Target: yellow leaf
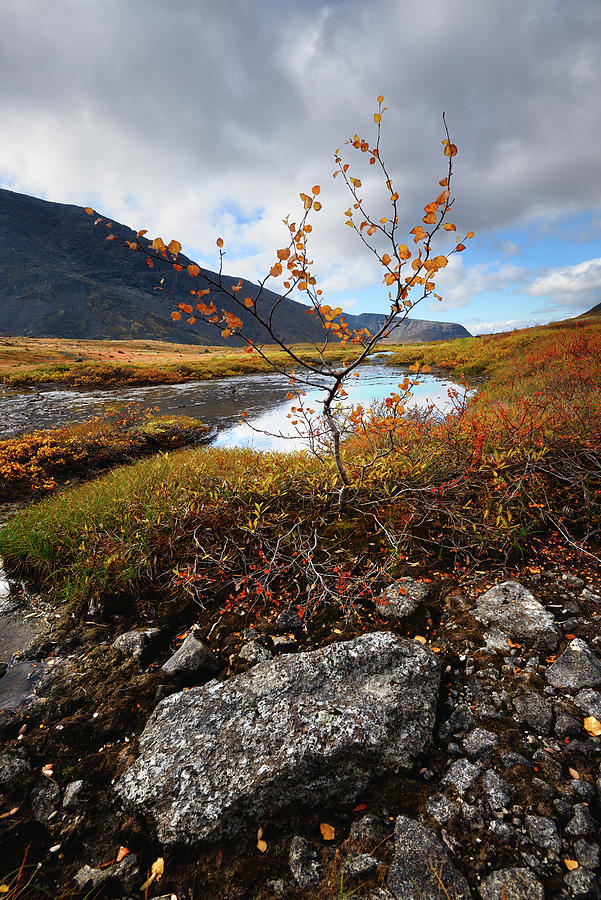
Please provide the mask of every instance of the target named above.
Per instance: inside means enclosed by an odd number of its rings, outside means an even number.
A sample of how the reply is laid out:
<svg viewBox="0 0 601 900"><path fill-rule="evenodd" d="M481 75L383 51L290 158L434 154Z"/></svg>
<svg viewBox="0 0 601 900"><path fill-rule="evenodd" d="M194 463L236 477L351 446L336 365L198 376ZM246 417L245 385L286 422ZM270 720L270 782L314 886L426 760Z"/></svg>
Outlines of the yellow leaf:
<svg viewBox="0 0 601 900"><path fill-rule="evenodd" d="M403 244L398 247L400 259L406 260L411 257L411 253L407 246Z"/></svg>
<svg viewBox="0 0 601 900"><path fill-rule="evenodd" d="M377 102L381 104L384 100L384 96L383 95L379 95L377 98Z"/></svg>
<svg viewBox="0 0 601 900"><path fill-rule="evenodd" d="M176 240L172 240L169 244L168 247L169 252L176 256L182 249L182 246L180 242Z"/></svg>
<svg viewBox="0 0 601 900"><path fill-rule="evenodd" d="M313 207L315 211L319 211L322 207L322 205L319 201L315 201L313 205Z"/></svg>
<svg viewBox="0 0 601 900"><path fill-rule="evenodd" d="M8 893L9 891L9 886L5 883L0 885L0 894L3 893Z"/></svg>
<svg viewBox="0 0 601 900"><path fill-rule="evenodd" d="M378 124L381 122L381 115L378 113L374 113L374 121L377 125Z"/></svg>
<svg viewBox="0 0 601 900"><path fill-rule="evenodd" d="M130 851L127 847L123 846L120 846L117 854L116 861L116 862L120 862L123 859L128 855L129 855Z"/></svg>
<svg viewBox="0 0 601 900"><path fill-rule="evenodd" d="M385 253L382 257L382 264L387 266L391 261L391 259L389 255Z"/></svg>
<svg viewBox="0 0 601 900"><path fill-rule="evenodd" d="M454 231L457 229L456 228L455 224L449 223L445 223L443 227L444 227L444 230L449 231Z"/></svg>
<svg viewBox="0 0 601 900"><path fill-rule="evenodd" d="M434 260L436 264L439 268L445 268L448 263L448 261L446 257L442 255L438 255L440 256L436 256Z"/></svg>
<svg viewBox="0 0 601 900"><path fill-rule="evenodd" d="M352 184L355 188L360 188L362 185L360 179L354 177L350 177L349 181L350 180Z"/></svg>
<svg viewBox="0 0 601 900"><path fill-rule="evenodd" d="M281 249L277 250L277 255L280 260L286 260L289 258L290 254L290 249L288 248L283 248L285 249Z"/></svg>
<svg viewBox="0 0 601 900"><path fill-rule="evenodd" d="M179 312L175 311L174 310L171 314L171 316L172 320L177 321L179 321L181 319L181 315Z"/></svg>
<svg viewBox="0 0 601 900"><path fill-rule="evenodd" d="M94 210L91 208L86 206L85 211L88 215L92 215L94 214Z"/></svg>
<svg viewBox="0 0 601 900"><path fill-rule="evenodd" d="M257 842L257 848L258 848L260 852L265 853L267 849L267 844L264 839L259 839Z"/></svg>
<svg viewBox="0 0 601 900"><path fill-rule="evenodd" d="M474 232L471 231L467 233L466 237L467 239L471 239L474 235Z"/></svg>
<svg viewBox="0 0 601 900"><path fill-rule="evenodd" d="M165 245L162 239L163 238L155 238L152 243L153 248L157 250L163 249Z"/></svg>
<svg viewBox="0 0 601 900"><path fill-rule="evenodd" d="M584 718L584 728L589 734L593 736L597 736L601 735L601 722L594 717L592 716Z"/></svg>
<svg viewBox="0 0 601 900"><path fill-rule="evenodd" d="M153 875L156 881L160 880L163 875L164 871L164 858L160 857L151 865L151 875Z"/></svg>
<svg viewBox="0 0 601 900"><path fill-rule="evenodd" d="M335 831L334 827L326 823L321 823L319 827L324 840L329 841L333 840L335 835Z"/></svg>
<svg viewBox="0 0 601 900"><path fill-rule="evenodd" d="M577 861L565 858L563 859L564 863L569 871L573 871L579 867L579 863Z"/></svg>
<svg viewBox="0 0 601 900"><path fill-rule="evenodd" d="M457 153L457 146L451 143L446 143L444 150L444 155L448 157L454 157Z"/></svg>
<svg viewBox="0 0 601 900"><path fill-rule="evenodd" d="M568 770L573 779L578 780L580 779L580 776L576 769L569 767Z"/></svg>
<svg viewBox="0 0 601 900"><path fill-rule="evenodd" d="M198 276L200 273L200 269L197 265L193 264L189 264L191 265L188 265L187 270L188 274L193 277Z"/></svg>
<svg viewBox="0 0 601 900"><path fill-rule="evenodd" d="M422 644L426 644L426 638L420 635L418 635L414 637L414 641L415 640Z"/></svg>

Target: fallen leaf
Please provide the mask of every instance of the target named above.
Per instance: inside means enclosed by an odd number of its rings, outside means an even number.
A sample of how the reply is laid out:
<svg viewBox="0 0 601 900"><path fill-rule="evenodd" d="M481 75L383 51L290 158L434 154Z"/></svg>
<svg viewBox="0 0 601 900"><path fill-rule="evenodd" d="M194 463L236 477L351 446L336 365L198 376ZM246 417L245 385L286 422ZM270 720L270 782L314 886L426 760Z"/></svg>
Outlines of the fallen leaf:
<svg viewBox="0 0 601 900"><path fill-rule="evenodd" d="M563 861L569 871L573 871L579 867L579 863L577 861L565 858Z"/></svg>
<svg viewBox="0 0 601 900"><path fill-rule="evenodd" d="M584 719L584 728L589 734L593 736L597 736L601 735L601 722L593 716L589 716Z"/></svg>
<svg viewBox="0 0 601 900"><path fill-rule="evenodd" d="M116 862L119 862L127 856L130 852L128 848L124 846L120 846L116 857Z"/></svg>
<svg viewBox="0 0 601 900"><path fill-rule="evenodd" d="M221 868L223 856L223 852L221 848L219 850L218 848L215 858L215 865L217 869Z"/></svg>
<svg viewBox="0 0 601 900"><path fill-rule="evenodd" d="M15 807L10 810L10 811L0 814L0 819L3 819L14 815L18 812L19 808L20 807Z"/></svg>
<svg viewBox="0 0 601 900"><path fill-rule="evenodd" d="M422 644L426 644L426 638L420 635L418 635L414 637L414 641L415 640Z"/></svg>
<svg viewBox="0 0 601 900"><path fill-rule="evenodd" d="M358 805L353 809L353 812L363 811L367 808L367 804L366 803L362 803Z"/></svg>
<svg viewBox="0 0 601 900"><path fill-rule="evenodd" d="M267 848L267 844L264 839L259 839L257 842L257 847L259 851L263 853L266 852Z"/></svg>
<svg viewBox="0 0 601 900"><path fill-rule="evenodd" d="M150 875L143 885L141 886L140 891L146 891L154 881L159 881L164 873L164 858L160 857L152 863Z"/></svg>
<svg viewBox="0 0 601 900"><path fill-rule="evenodd" d="M329 841L333 840L335 835L335 829L330 825L326 823L321 823L319 827L324 840Z"/></svg>
<svg viewBox="0 0 601 900"><path fill-rule="evenodd" d="M573 779L578 780L580 779L580 776L578 772L574 769L570 767L569 766L568 770Z"/></svg>
<svg viewBox="0 0 601 900"><path fill-rule="evenodd" d="M507 643L509 647L514 648L521 648L521 644L514 642L509 638L507 638Z"/></svg>

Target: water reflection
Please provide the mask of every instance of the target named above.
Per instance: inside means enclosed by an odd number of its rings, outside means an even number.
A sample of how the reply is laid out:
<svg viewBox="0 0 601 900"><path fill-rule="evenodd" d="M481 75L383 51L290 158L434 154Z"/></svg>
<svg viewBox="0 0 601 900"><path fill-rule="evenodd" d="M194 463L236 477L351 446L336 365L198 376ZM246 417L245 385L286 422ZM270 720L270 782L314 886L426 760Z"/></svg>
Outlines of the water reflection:
<svg viewBox="0 0 601 900"><path fill-rule="evenodd" d="M260 449L292 449L299 446L299 440L292 437L286 441L255 434L247 427L238 425L243 411L247 411L247 419L256 429L294 434L287 416L291 404L285 398L290 388L287 377L274 373L270 374L192 382L181 384L77 391L53 388L35 391L0 390L0 439L31 432L36 429L54 427L84 420L95 415L102 415L108 407L132 402L158 408L161 414L182 414L197 417L216 430L215 444L221 446L250 445ZM363 365L359 370L359 378L349 380L347 403L369 405L373 399L382 399L397 388L405 373L377 363ZM414 391L413 402L422 407L432 402L442 406L448 401L447 391L451 383L426 375ZM306 398L309 405L316 406L320 392L313 389Z"/></svg>

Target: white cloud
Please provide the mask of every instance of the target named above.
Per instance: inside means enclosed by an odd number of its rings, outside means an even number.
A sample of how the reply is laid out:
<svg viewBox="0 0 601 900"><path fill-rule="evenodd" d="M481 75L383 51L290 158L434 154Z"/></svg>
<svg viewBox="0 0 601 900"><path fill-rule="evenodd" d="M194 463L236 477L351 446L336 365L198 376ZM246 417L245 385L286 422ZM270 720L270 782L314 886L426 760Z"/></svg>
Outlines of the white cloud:
<svg viewBox="0 0 601 900"><path fill-rule="evenodd" d="M601 258L594 258L571 266L557 267L538 277L526 287L525 291L529 294L549 298L556 306L584 307L593 305L601 300Z"/></svg>
<svg viewBox="0 0 601 900"><path fill-rule="evenodd" d="M444 299L446 308L468 307L472 299L483 292L499 292L513 290L523 279L526 272L524 268L513 263L501 263L494 261L465 267L462 256L455 255L450 258L448 266L438 274L437 285ZM436 308L436 304L431 304L431 309Z"/></svg>

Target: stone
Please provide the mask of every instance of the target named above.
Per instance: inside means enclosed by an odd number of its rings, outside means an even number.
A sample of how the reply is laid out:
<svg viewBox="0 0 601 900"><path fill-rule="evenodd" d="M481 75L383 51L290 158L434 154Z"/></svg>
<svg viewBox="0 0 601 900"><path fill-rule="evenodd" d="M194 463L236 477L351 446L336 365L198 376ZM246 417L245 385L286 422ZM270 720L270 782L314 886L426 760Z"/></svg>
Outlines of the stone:
<svg viewBox="0 0 601 900"><path fill-rule="evenodd" d="M105 868L96 868L85 865L79 869L74 878L79 888L87 891L86 896L90 895L104 882L118 883L122 890L129 894L134 892L140 885L140 872L135 854L129 854L119 862Z"/></svg>
<svg viewBox="0 0 601 900"><path fill-rule="evenodd" d="M553 710L551 704L534 691L529 693L520 695L513 700L513 705L518 718L525 721L537 734L548 736L551 732L553 724Z"/></svg>
<svg viewBox="0 0 601 900"><path fill-rule="evenodd" d="M145 630L132 630L124 633L118 636L111 646L123 656L128 656L139 662L143 656L157 639L161 629L155 628L150 628Z"/></svg>
<svg viewBox="0 0 601 900"><path fill-rule="evenodd" d="M483 785L486 802L491 810L499 811L510 806L512 793L512 788L498 773L489 768L483 775Z"/></svg>
<svg viewBox="0 0 601 900"><path fill-rule="evenodd" d="M437 794L427 799L425 803L425 808L427 813L440 824L444 825L451 821L455 820L459 817L460 811L459 807L443 794Z"/></svg>
<svg viewBox="0 0 601 900"><path fill-rule="evenodd" d="M461 797L468 789L479 775L481 771L478 766L470 762L466 758L461 758L452 763L442 780L442 784L453 787Z"/></svg>
<svg viewBox="0 0 601 900"><path fill-rule="evenodd" d="M486 631L483 636L486 649L499 652L506 653L508 649L508 634L504 631L498 628L491 628Z"/></svg>
<svg viewBox="0 0 601 900"><path fill-rule="evenodd" d="M80 804L82 797L81 798L84 781L80 780L76 780L76 781L69 783L66 787L64 792L62 806L66 809L74 809Z"/></svg>
<svg viewBox="0 0 601 900"><path fill-rule="evenodd" d="M379 844L392 834L392 826L390 822L382 818L371 814L367 814L352 824L349 833L349 838L354 841L360 842L365 844L370 843L374 845Z"/></svg>
<svg viewBox="0 0 601 900"><path fill-rule="evenodd" d="M366 635L317 650L282 657L253 666L248 672L168 696L155 708L139 740L140 756L115 784L122 801L154 819L160 842L168 844L222 839L260 821L266 811L301 805L320 810L329 802L351 806L374 776L407 769L431 740L440 676L437 656L417 642L380 632Z"/></svg>
<svg viewBox="0 0 601 900"><path fill-rule="evenodd" d="M554 728L554 733L558 738L563 739L567 737L572 738L578 736L581 730L581 723L572 716L564 712L559 712L556 716Z"/></svg>
<svg viewBox="0 0 601 900"><path fill-rule="evenodd" d="M526 815L525 820L526 827L533 843L546 853L550 855L559 855L561 848L561 841L554 821L547 817L542 817L531 815Z"/></svg>
<svg viewBox="0 0 601 900"><path fill-rule="evenodd" d="M428 586L409 577L405 577L398 580L388 587L383 594L375 600L377 612L386 619L402 619L413 614L426 599L429 593Z"/></svg>
<svg viewBox="0 0 601 900"><path fill-rule="evenodd" d="M535 647L545 650L554 650L559 642L561 635L555 624L553 617L522 584L512 581L508 581L491 588L477 599L473 616L486 625L494 626L507 634L515 641L522 641L530 647Z"/></svg>
<svg viewBox="0 0 601 900"><path fill-rule="evenodd" d="M592 653L585 641L577 638L570 642L567 648L547 670L545 676L548 682L555 687L578 689L601 685L601 663Z"/></svg>
<svg viewBox="0 0 601 900"><path fill-rule="evenodd" d="M270 651L257 641L250 641L242 646L238 655L242 659L253 664L271 659L273 655Z"/></svg>
<svg viewBox="0 0 601 900"><path fill-rule="evenodd" d="M573 814L572 818L565 828L564 835L570 838L581 838L594 836L596 832L596 826L587 805L583 803L573 805Z"/></svg>
<svg viewBox="0 0 601 900"><path fill-rule="evenodd" d="M475 723L475 719L472 711L468 705L463 703L457 705L449 717L440 728L438 733L441 740L446 740L452 735L465 733L471 729Z"/></svg>
<svg viewBox="0 0 601 900"><path fill-rule="evenodd" d="M601 890L597 879L593 872L580 868L567 873L564 877L564 881L572 897L579 897L583 900L597 900L601 895Z"/></svg>
<svg viewBox="0 0 601 900"><path fill-rule="evenodd" d="M207 645L195 637L194 633L189 633L181 645L165 663L162 667L162 671L169 675L189 675L203 672L214 674L221 668L220 663Z"/></svg>
<svg viewBox="0 0 601 900"><path fill-rule="evenodd" d="M376 873L379 866L379 861L369 854L349 854L343 863L342 870L345 884L349 881L355 881L368 878Z"/></svg>
<svg viewBox="0 0 601 900"><path fill-rule="evenodd" d="M276 617L274 624L275 629L278 634L284 634L289 632L293 632L298 630L302 630L302 620L299 618L297 608L284 610Z"/></svg>
<svg viewBox="0 0 601 900"><path fill-rule="evenodd" d="M495 871L482 881L479 889L481 900L544 900L544 890L542 884L528 868L508 868Z"/></svg>
<svg viewBox="0 0 601 900"><path fill-rule="evenodd" d="M289 864L290 870L298 886L302 888L308 888L313 887L320 883L323 874L320 855L314 845L301 836L296 835L292 839L289 854Z"/></svg>
<svg viewBox="0 0 601 900"><path fill-rule="evenodd" d="M574 698L574 703L581 709L585 716L593 716L601 721L601 692L595 691L589 688L586 688L579 691Z"/></svg>
<svg viewBox="0 0 601 900"><path fill-rule="evenodd" d="M60 800L60 790L57 784L50 779L45 778L43 783L34 787L30 794L30 804L34 818L39 822L43 823L47 822L52 813L58 808Z"/></svg>
<svg viewBox="0 0 601 900"><path fill-rule="evenodd" d="M484 762L488 762L491 758L493 749L499 744L498 739L495 734L485 729L479 727L472 730L462 742L463 749L472 760L478 760Z"/></svg>
<svg viewBox="0 0 601 900"><path fill-rule="evenodd" d="M396 900L420 900L442 896L441 883L444 887L446 894L454 900L467 900L473 896L467 881L451 860L449 853L440 840L423 825L405 816L399 816L396 821L394 855L387 881L388 886Z"/></svg>
<svg viewBox="0 0 601 900"><path fill-rule="evenodd" d="M5 791L12 790L21 786L24 779L28 778L31 773L31 768L29 762L23 757L14 753L5 752L0 754L0 790Z"/></svg>
<svg viewBox="0 0 601 900"><path fill-rule="evenodd" d="M564 573L561 577L564 582L570 587L576 589L582 589L585 585L585 581L581 577L575 576L570 573Z"/></svg>
<svg viewBox="0 0 601 900"><path fill-rule="evenodd" d="M597 870L601 864L599 844L588 842L582 839L578 839L574 845L575 856L580 865L590 870Z"/></svg>
<svg viewBox="0 0 601 900"><path fill-rule="evenodd" d="M493 820L489 826L490 833L499 841L506 844L510 843L515 837L515 832L513 828L500 820Z"/></svg>

